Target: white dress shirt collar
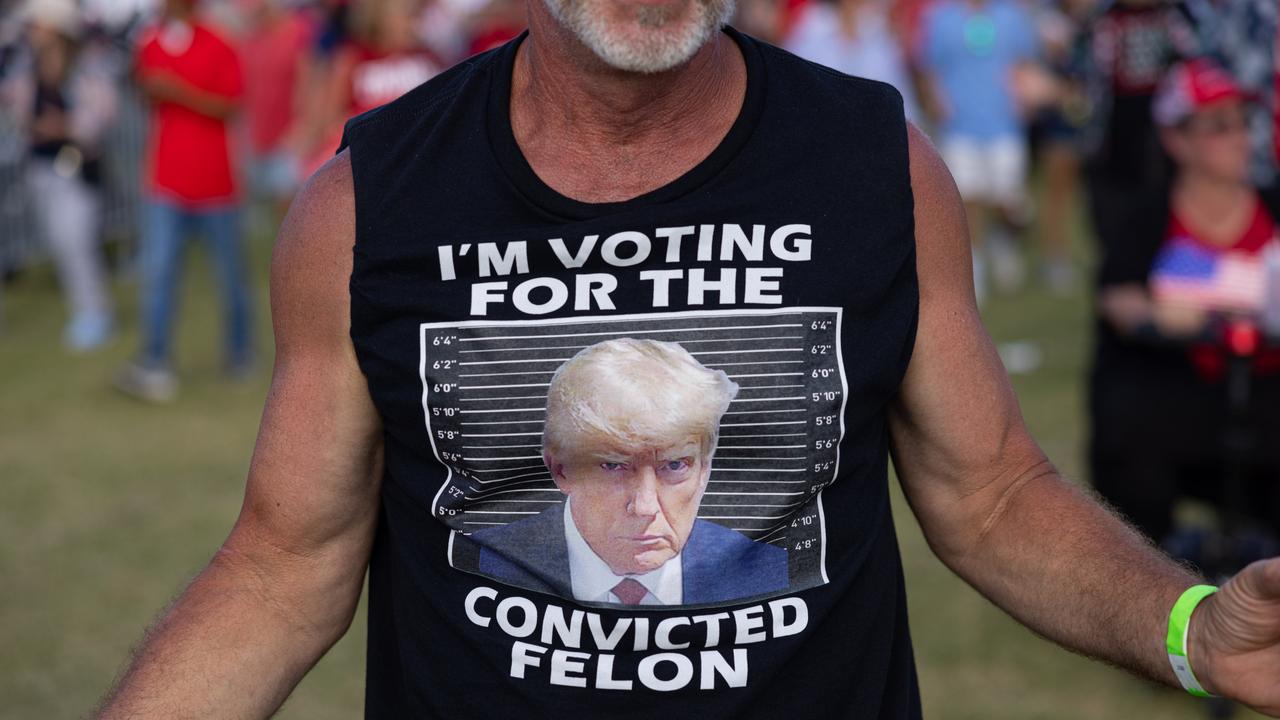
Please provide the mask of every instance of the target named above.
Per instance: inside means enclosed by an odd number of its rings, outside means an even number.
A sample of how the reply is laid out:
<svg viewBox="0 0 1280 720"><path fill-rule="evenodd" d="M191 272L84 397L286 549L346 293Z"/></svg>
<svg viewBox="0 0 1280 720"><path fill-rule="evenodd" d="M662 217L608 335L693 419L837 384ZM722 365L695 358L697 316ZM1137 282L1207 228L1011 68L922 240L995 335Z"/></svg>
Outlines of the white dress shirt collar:
<svg viewBox="0 0 1280 720"><path fill-rule="evenodd" d="M615 575L607 563L594 552L576 527L570 508L570 502L567 498L563 508L565 533L567 544L571 586L574 599L593 602L618 603L622 602L612 591L623 579L630 577L643 585L648 592L641 601L640 605L678 605L682 603L682 564L680 556L671 559L655 570L640 575Z"/></svg>

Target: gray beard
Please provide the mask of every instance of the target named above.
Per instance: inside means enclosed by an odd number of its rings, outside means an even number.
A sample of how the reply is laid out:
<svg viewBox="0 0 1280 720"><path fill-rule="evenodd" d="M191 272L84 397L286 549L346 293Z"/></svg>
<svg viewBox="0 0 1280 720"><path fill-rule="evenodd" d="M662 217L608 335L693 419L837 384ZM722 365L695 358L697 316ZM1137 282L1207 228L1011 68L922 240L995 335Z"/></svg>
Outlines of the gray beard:
<svg viewBox="0 0 1280 720"><path fill-rule="evenodd" d="M589 7L593 0L544 0L545 5L555 19L606 64L617 70L649 74L667 71L688 62L732 16L736 0L695 0L693 20L682 25L673 25L674 19L668 8L640 7L636 9L636 23L642 29L639 38L617 32L601 16Z"/></svg>

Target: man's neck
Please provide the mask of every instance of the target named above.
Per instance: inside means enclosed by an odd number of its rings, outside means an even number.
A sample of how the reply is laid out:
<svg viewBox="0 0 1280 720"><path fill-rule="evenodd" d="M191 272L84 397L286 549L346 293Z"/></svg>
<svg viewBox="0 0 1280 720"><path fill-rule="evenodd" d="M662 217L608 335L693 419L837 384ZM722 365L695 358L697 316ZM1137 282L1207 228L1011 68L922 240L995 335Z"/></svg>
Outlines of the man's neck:
<svg viewBox="0 0 1280 720"><path fill-rule="evenodd" d="M711 152L732 125L742 105L746 88L746 66L734 41L719 32L686 63L670 71L653 74L623 72L609 67L551 18L541 0L532 0L530 7L530 34L517 53L512 81L511 122L515 137L531 166L546 183L567 196L590 202L626 200L661 186L685 173Z"/></svg>
<svg viewBox="0 0 1280 720"><path fill-rule="evenodd" d="M1217 210L1224 210L1239 206L1242 200L1250 200L1255 192L1252 187L1245 183L1220 179L1204 173L1183 172L1178 175L1174 189L1175 197L1191 203L1210 212Z"/></svg>
<svg viewBox="0 0 1280 720"><path fill-rule="evenodd" d="M859 32L859 26L862 14L862 0L840 0L834 5L839 23L839 29L844 38L857 39Z"/></svg>
<svg viewBox="0 0 1280 720"><path fill-rule="evenodd" d="M169 22L176 22L192 24L195 16L194 9L190 7L172 7L165 10L163 14L164 21Z"/></svg>

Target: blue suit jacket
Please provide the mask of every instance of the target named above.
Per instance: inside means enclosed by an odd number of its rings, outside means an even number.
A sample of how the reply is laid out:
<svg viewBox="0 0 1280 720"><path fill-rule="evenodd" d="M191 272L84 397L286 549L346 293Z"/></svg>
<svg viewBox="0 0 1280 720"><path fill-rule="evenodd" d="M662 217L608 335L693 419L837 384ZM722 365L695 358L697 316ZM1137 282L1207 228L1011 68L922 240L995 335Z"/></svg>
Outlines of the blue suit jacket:
<svg viewBox="0 0 1280 720"><path fill-rule="evenodd" d="M788 555L785 549L754 541L735 531L699 518L695 523L683 550L676 559L682 562L683 604L721 603L747 597L785 591L789 585ZM562 505L556 505L535 516L504 526L478 531L469 537L480 546L479 573L516 586L569 598L573 598Z"/></svg>

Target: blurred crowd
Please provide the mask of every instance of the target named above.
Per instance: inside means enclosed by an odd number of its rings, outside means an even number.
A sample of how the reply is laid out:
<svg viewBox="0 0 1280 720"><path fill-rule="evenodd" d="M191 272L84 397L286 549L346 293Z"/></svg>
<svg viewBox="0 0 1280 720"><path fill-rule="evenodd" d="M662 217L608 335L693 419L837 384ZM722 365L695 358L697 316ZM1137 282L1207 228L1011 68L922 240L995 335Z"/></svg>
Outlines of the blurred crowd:
<svg viewBox="0 0 1280 720"><path fill-rule="evenodd" d="M0 243L0 268L12 274L40 247L56 262L70 312L64 340L72 350L89 350L107 341L116 326L105 279L109 271L101 253L101 239L121 241L121 264L136 270L143 288L145 344L137 370L130 384L157 397L172 395L173 378L167 378L170 315L182 245L190 232L201 237L214 257L228 312L228 364L234 373L251 364L249 321L252 291L243 280L242 255L248 208L266 204L268 221L277 220L301 181L335 152L345 119L392 100L464 56L502 43L522 30L523 8L517 0L316 0L20 0L0 3L0 92L4 110L0 125L0 211L7 231Z"/></svg>
<svg viewBox="0 0 1280 720"><path fill-rule="evenodd" d="M1081 215L1095 248L1096 346L1090 382L1091 466L1095 485L1157 540L1172 532L1171 505L1178 494L1226 462L1243 482L1245 503L1280 526L1280 435L1280 295L1279 200L1273 189L1280 152L1277 0L738 0L736 27L838 71L891 83L902 93L905 114L932 137L955 179L969 215L978 301L1036 282L1064 296L1084 287L1072 243ZM242 378L256 366L252 327L255 286L245 275L245 237L270 235L301 182L338 149L344 120L395 98L465 57L501 45L524 29L524 0L0 0L0 271L8 277L37 256L53 260L66 297L66 347L83 352L105 344L122 322L111 305L110 277L124 275L137 281L142 341L135 360L115 377L122 391L161 402L176 394L172 340L184 245L196 237L206 245L222 296L227 373ZM1223 441L1224 428L1238 428L1234 441Z"/></svg>

